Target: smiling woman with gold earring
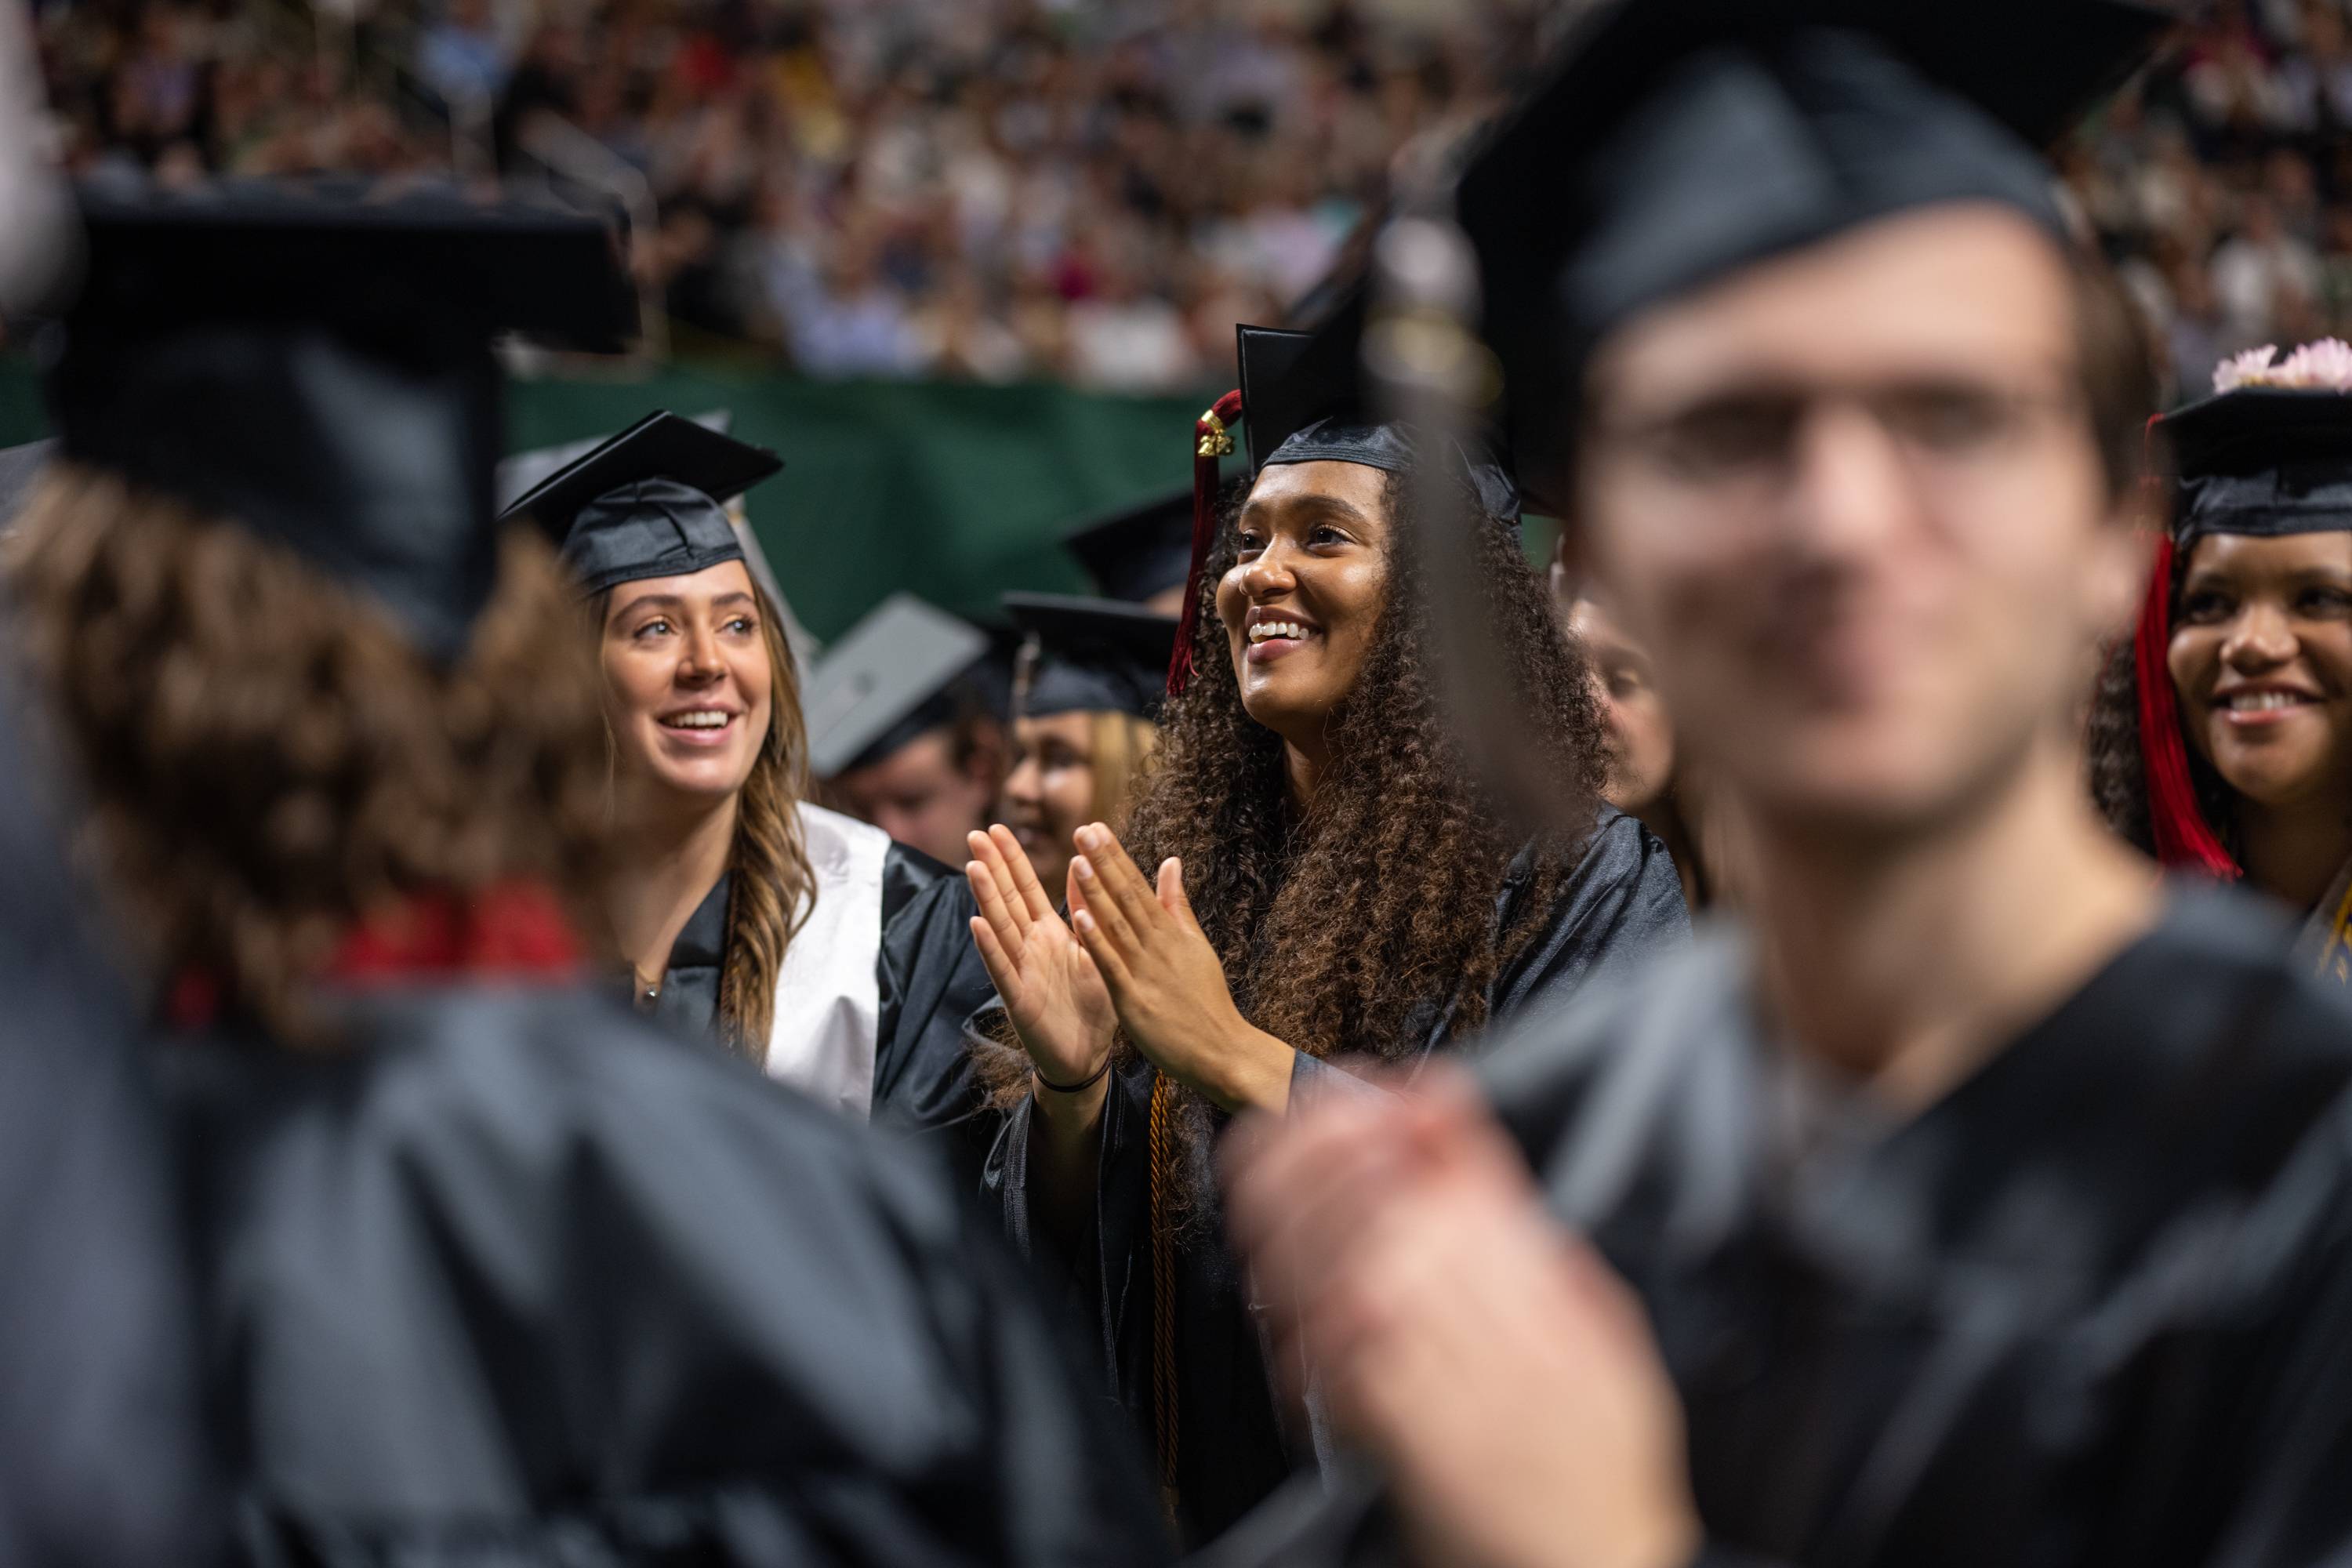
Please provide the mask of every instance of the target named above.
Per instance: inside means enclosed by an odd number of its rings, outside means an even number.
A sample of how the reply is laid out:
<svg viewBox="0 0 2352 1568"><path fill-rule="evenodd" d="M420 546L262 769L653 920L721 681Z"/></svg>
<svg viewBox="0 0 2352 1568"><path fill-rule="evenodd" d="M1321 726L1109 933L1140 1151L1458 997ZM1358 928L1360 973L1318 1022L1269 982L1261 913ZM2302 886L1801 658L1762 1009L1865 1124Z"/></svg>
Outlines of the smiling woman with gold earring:
<svg viewBox="0 0 2352 1568"><path fill-rule="evenodd" d="M1188 1540L1213 1536L1318 1451L1308 1412L1277 1400L1208 1173L1213 1139L1233 1113L1348 1089L1347 1056L1406 1065L1471 1037L1494 1018L1564 998L1603 965L1680 937L1687 923L1673 864L1654 837L1599 801L1605 738L1580 656L1563 641L1517 533L1517 496L1507 469L1486 452L1420 450L1410 428L1359 419L1345 389L1288 375L1297 334L1243 329L1243 388L1199 432L1213 448L1241 406L1257 473L1236 511L1213 520L1213 461L1202 463L1195 563L1155 769L1121 840L1100 822L1080 829L1067 881L1049 890L1008 829L974 836L970 876L984 916L972 926L1004 1005L996 1061L1009 1118L988 1170L1013 1235L1064 1271L1109 1355L1105 1376L1155 1447L1165 1496ZM1431 669L1431 598L1403 533L1413 468L1439 462L1467 502L1489 619L1507 646L1506 667L1577 830L1528 844L1478 787L1453 740Z"/></svg>

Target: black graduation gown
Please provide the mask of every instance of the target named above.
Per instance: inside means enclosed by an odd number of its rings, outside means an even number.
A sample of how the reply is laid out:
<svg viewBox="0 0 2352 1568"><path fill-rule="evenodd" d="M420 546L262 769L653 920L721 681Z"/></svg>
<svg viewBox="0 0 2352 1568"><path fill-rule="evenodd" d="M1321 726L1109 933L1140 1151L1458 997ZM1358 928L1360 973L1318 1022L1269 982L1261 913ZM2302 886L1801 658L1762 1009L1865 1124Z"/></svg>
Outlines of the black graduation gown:
<svg viewBox="0 0 2352 1568"><path fill-rule="evenodd" d="M298 1054L239 1037L177 1038L161 1053L245 1549L259 1564L782 1564L1150 1563L1166 1555L1154 1511L1125 1440L1068 1373L1021 1274L932 1171L734 1061L649 1028L606 996L574 987L446 982L369 993L353 1005L351 1049Z"/></svg>
<svg viewBox="0 0 2352 1568"><path fill-rule="evenodd" d="M874 961L880 997L871 1118L875 1125L918 1141L947 1161L961 1190L971 1191L997 1131L999 1117L987 1110L962 1034L962 1022L994 994L967 923L978 909L964 878L919 851L893 841L882 861L881 919ZM651 1016L698 1039L716 1039L717 1005L731 880L723 874L677 938ZM792 997L779 996L777 1006L791 1006Z"/></svg>
<svg viewBox="0 0 2352 1568"><path fill-rule="evenodd" d="M1240 1267L1216 1223L1186 1231L1175 1251L1176 1380L1179 1393L1178 1490L1181 1532L1191 1543L1210 1540L1259 1502L1294 1469L1315 1462L1320 1438L1281 1415ZM1489 1017L1498 1020L1564 999L1601 969L1685 939L1689 923L1673 861L1658 840L1633 818L1605 809L1589 846L1549 910L1525 907L1533 858L1516 864L1497 897L1501 929L1539 919L1543 932L1492 985ZM1152 1284L1148 1128L1154 1069L1139 1060L1115 1073L1103 1119L1094 1226L1084 1257L1040 1259L1069 1293L1091 1336L1087 1349L1148 1441L1152 1429ZM1019 1247L1034 1256L1047 1245L1030 1229L1027 1169L1032 1103L1024 1098L1010 1114L989 1162L984 1186ZM1294 1066L1293 1097L1298 1104L1356 1082L1340 1068L1301 1056ZM1450 1009L1434 998L1423 1052L1451 1044ZM992 1026L984 1015L971 1027L984 1037Z"/></svg>
<svg viewBox="0 0 2352 1568"><path fill-rule="evenodd" d="M0 993L7 1001L0 1015L0 1564L184 1565L208 1561L212 1521L188 1287L173 1224L158 1113L140 1068L126 991L80 925L80 899L54 854L58 837L34 788L30 752L0 691Z"/></svg>
<svg viewBox="0 0 2352 1568"><path fill-rule="evenodd" d="M2161 924L1958 1089L1916 1119L1792 1161L1771 1111L1782 1057L1758 1036L1744 942L1715 933L1613 1007L1498 1047L1486 1069L1499 1109L1527 1148L1564 1220L1586 1231L1643 1298L1686 1411L1691 1472L1712 1564L2052 1568L2305 1568L2352 1549L2352 1007L2289 953L2285 929L2251 899L2205 890L2178 893ZM1335 1500L1287 1494L1241 1531L1222 1563L1370 1564L1399 1561L1361 1486Z"/></svg>

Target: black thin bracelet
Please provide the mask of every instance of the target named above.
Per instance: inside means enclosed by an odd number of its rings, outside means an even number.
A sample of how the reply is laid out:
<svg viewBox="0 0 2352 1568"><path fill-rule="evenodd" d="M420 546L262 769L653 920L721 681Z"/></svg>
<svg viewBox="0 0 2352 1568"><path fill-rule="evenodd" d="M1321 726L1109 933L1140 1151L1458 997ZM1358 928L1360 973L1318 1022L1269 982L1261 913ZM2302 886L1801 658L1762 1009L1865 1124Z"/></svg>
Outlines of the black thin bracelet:
<svg viewBox="0 0 2352 1568"><path fill-rule="evenodd" d="M1100 1067L1082 1082L1073 1086L1066 1086L1054 1082L1033 1066L1033 1071L1039 1083L1050 1089L1061 1094L1078 1094L1092 1087L1108 1074L1112 1064L1108 1053Z"/></svg>

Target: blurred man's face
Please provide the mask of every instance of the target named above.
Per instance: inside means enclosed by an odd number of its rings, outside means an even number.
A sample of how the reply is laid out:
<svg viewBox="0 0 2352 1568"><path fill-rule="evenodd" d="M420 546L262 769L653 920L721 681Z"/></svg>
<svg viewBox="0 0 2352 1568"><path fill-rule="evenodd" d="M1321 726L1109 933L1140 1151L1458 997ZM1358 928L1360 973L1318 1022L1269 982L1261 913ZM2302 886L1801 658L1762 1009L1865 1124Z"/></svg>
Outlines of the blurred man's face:
<svg viewBox="0 0 2352 1568"><path fill-rule="evenodd" d="M883 829L890 837L946 863L958 866L970 858L965 835L987 826L998 785L987 748L976 748L966 767L956 765L954 728L944 726L925 732L880 760L840 775L831 782L838 796L852 814Z"/></svg>
<svg viewBox="0 0 2352 1568"><path fill-rule="evenodd" d="M2074 708L2094 640L2129 612L2138 552L2112 509L2082 397L2072 282L2057 248L2024 218L1991 205L1954 205L1896 216L1640 315L1610 336L1594 363L1580 500L1597 571L1629 633L1649 647L1679 734L1765 822L1851 833L1916 831L1996 789Z"/></svg>

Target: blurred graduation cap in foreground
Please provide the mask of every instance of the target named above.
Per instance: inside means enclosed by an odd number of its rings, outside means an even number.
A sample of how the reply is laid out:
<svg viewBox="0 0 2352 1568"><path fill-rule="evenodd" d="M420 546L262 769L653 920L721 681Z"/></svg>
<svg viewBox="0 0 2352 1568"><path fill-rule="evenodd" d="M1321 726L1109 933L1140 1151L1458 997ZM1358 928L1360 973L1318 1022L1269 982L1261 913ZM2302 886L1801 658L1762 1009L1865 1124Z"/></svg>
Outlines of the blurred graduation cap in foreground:
<svg viewBox="0 0 2352 1568"><path fill-rule="evenodd" d="M373 597L431 658L459 655L496 581L497 531L492 492L504 390L491 340L512 331L586 351L617 351L635 326L635 300L618 259L613 226L596 216L518 202L480 203L440 188L377 189L357 181L224 183L190 191L85 194L89 266L83 292L51 343L46 387L63 456L238 523Z"/></svg>
<svg viewBox="0 0 2352 1568"><path fill-rule="evenodd" d="M1179 619L1134 604L1076 596L1012 593L1003 595L1003 605L1024 636L1015 703L1019 715L1039 718L1076 711L1118 711L1147 719L1155 717L1164 693L1165 673Z"/></svg>
<svg viewBox="0 0 2352 1568"><path fill-rule="evenodd" d="M2123 0L1984 0L1970 5L1885 4L1883 0L1614 0L1580 19L1544 84L1489 134L1464 167L1454 189L1456 218L1475 251L1482 335L1501 363L1507 444L1537 503L1557 513L1563 505L1588 355L1609 331L1646 309L1756 263L1905 210L1950 202L1985 202L2009 207L2071 244L2053 172L2039 153L2130 71L2174 15ZM1362 287L1345 292L1297 360L1304 376L1335 381L1359 363L1369 300Z"/></svg>
<svg viewBox="0 0 2352 1568"><path fill-rule="evenodd" d="M907 593L891 595L831 646L811 672L802 698L814 773L827 778L883 760L920 735L958 719L955 685L989 649L989 637L971 625Z"/></svg>

